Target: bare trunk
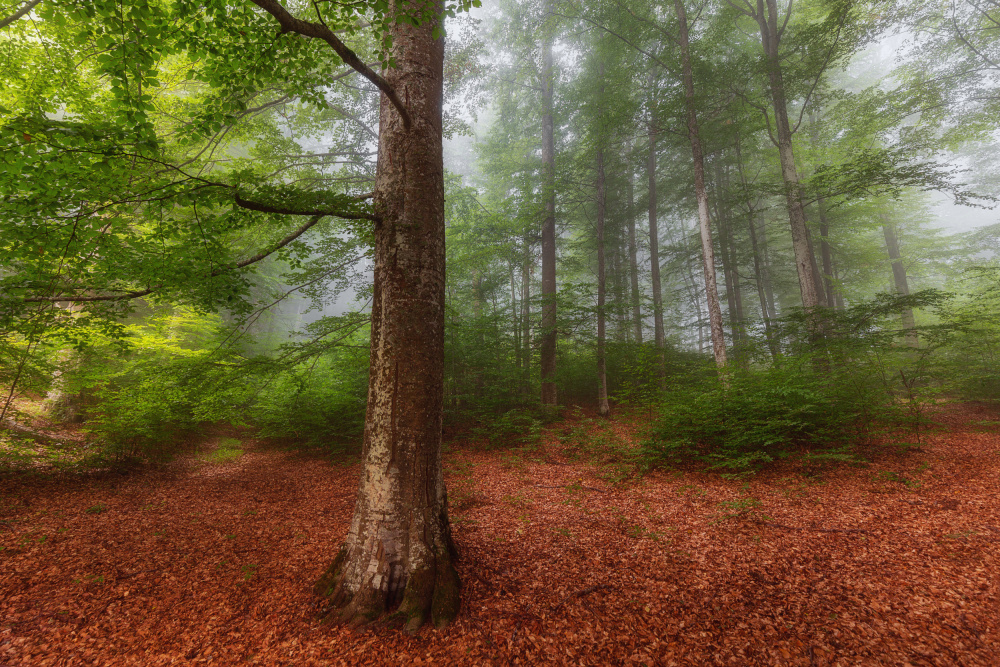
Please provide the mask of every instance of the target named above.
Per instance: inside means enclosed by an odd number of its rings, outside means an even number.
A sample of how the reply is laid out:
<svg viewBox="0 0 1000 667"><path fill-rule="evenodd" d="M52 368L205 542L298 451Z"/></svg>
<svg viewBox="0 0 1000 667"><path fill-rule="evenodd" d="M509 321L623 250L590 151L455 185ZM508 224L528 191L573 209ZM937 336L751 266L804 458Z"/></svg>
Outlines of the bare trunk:
<svg viewBox="0 0 1000 667"><path fill-rule="evenodd" d="M716 162L715 169L715 190L714 205L719 234L719 244L725 285L732 344L734 351L737 355L741 343L742 321L742 305L737 266L734 257L731 226L723 201L723 196L726 189L722 168Z"/></svg>
<svg viewBox="0 0 1000 667"><path fill-rule="evenodd" d="M813 279L817 293L818 305L825 306L827 303L827 297L824 282L814 250L815 246L813 242L811 231L807 228L807 238L810 250L810 264L813 275Z"/></svg>
<svg viewBox="0 0 1000 667"><path fill-rule="evenodd" d="M531 255L529 238L525 237L524 242L524 262L522 268L522 315L523 385L525 395L531 392L531 366L533 355L531 332L531 309L530 298L531 264L533 260Z"/></svg>
<svg viewBox="0 0 1000 667"><path fill-rule="evenodd" d="M634 203L634 175L631 165L630 160L626 159L626 164L628 169L627 184L627 203L629 268L631 287L631 298L634 341L641 345L643 341L643 331L641 309L641 296L639 288L636 234L636 213ZM631 142L628 142L628 153L631 154Z"/></svg>
<svg viewBox="0 0 1000 667"><path fill-rule="evenodd" d="M606 208L606 189L603 145L597 147L597 169L596 184L597 206L597 253L598 267L597 288L598 292L597 311L597 361L598 383L598 412L600 416L610 415L607 390L605 339L606 335L605 326L606 277L605 272L605 230ZM601 84L601 95L603 98L604 86L603 81L604 69L603 64L600 68ZM603 135L599 141L603 143Z"/></svg>
<svg viewBox="0 0 1000 667"><path fill-rule="evenodd" d="M648 187L648 214L651 284L653 299L654 321L654 341L657 351L661 388L664 388L665 378L665 362L664 358L665 340L658 245L658 208L656 184L656 171L657 167L656 152L656 115L654 87L655 83L655 74L651 71L649 75L650 95L650 118L648 132L648 160L647 165Z"/></svg>
<svg viewBox="0 0 1000 667"><path fill-rule="evenodd" d="M762 266L754 220L754 212L751 207L748 217L748 225L753 255L755 281L759 297L763 321L765 328L765 336L770 354L774 361L779 355L779 350L773 330L767 302Z"/></svg>
<svg viewBox="0 0 1000 667"><path fill-rule="evenodd" d="M695 106L692 68L690 60L686 15L682 0L675 0L675 7L679 22L680 41L687 113L688 132L694 165L695 192L698 206L699 226L701 237L704 274L714 357L717 366L722 369L726 364L726 351L722 321L721 309L719 304L709 210L704 174L704 161Z"/></svg>
<svg viewBox="0 0 1000 667"><path fill-rule="evenodd" d="M515 278L514 266L512 263L510 268L511 314L511 321L512 325L514 350L516 374L519 378L522 364L521 332L516 283ZM520 384L519 379L515 384Z"/></svg>
<svg viewBox="0 0 1000 667"><path fill-rule="evenodd" d="M776 0L758 0L756 16L760 30L763 49L767 63L770 93L775 119L777 144L786 196L793 250L803 307L808 311L813 310L820 302L813 270L814 259L808 236L805 213L793 150L792 131L788 117L779 50L780 39ZM763 5L766 1L766 11Z"/></svg>
<svg viewBox="0 0 1000 667"><path fill-rule="evenodd" d="M896 293L905 296L910 294L906 271L903 265L895 228L888 215L882 214L883 223L882 227L886 243L887 252L890 259ZM912 308L903 308L900 312L902 324L905 334L906 345L916 348L920 345L916 331L914 314Z"/></svg>
<svg viewBox="0 0 1000 667"><path fill-rule="evenodd" d="M820 221L819 229L820 233L820 244L823 273L823 284L826 297L826 303L827 307L833 309L837 307L836 298L835 299L833 278L834 274L832 254L829 242L829 228L825 210L825 200L821 196L817 203Z"/></svg>
<svg viewBox="0 0 1000 667"><path fill-rule="evenodd" d="M386 95L381 98L378 168L374 201L378 220L374 226L375 275L371 319L371 360L362 472L351 528L334 562L317 583L316 592L328 598L333 614L350 623L363 623L394 610L411 632L430 619L440 628L454 618L459 608L459 580L452 563L455 556L450 533L441 463L445 280L444 194L442 152L442 95L444 40L433 38L434 20L418 26L393 23L390 55L397 63L385 76L406 104L413 124L408 131ZM440 13L440 3L428 6Z"/></svg>
<svg viewBox="0 0 1000 667"><path fill-rule="evenodd" d="M521 347L524 356L521 360L524 364L521 375L523 384L524 392L526 396L531 393L531 364L532 358L531 327L531 263L533 259L531 255L531 246L526 235L524 241L524 263L521 267Z"/></svg>
<svg viewBox="0 0 1000 667"><path fill-rule="evenodd" d="M553 106L553 63L551 34L547 29L542 42L542 70L541 75L542 97L542 143L544 219L542 229L542 310L540 359L541 381L541 403L547 406L557 406L556 370L557 306L555 223L555 166ZM546 3L544 10L548 19L549 7Z"/></svg>
<svg viewBox="0 0 1000 667"><path fill-rule="evenodd" d="M762 277L769 316L773 321L777 319L777 312L771 279L770 264L765 222L762 214L757 215L760 225L759 241L761 250L762 270Z"/></svg>

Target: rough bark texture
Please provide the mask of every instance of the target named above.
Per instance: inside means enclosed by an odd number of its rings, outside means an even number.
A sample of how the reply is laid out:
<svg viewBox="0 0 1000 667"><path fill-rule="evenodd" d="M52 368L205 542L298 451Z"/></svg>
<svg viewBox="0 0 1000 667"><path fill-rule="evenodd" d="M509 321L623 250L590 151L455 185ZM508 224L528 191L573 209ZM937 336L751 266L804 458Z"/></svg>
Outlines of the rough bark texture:
<svg viewBox="0 0 1000 667"><path fill-rule="evenodd" d="M557 405L556 371L557 305L555 222L555 173L553 75L552 35L546 29L542 42L542 69L541 76L542 98L542 137L543 193L545 216L542 227L542 311L540 357L541 385L541 403L550 407ZM545 15L548 20L549 7L546 2Z"/></svg>
<svg viewBox="0 0 1000 667"><path fill-rule="evenodd" d="M350 531L334 562L316 585L317 593L329 599L330 615L351 623L367 622L393 611L410 632L429 620L442 627L456 615L459 603L459 581L453 565L454 551L450 535L441 463L445 250L442 145L442 83L444 40L432 38L433 24L393 26L391 54L397 64L386 76L407 106L413 123L408 131L384 95L381 102L379 155L375 194L375 266L369 394L363 450L363 467Z"/></svg>
<svg viewBox="0 0 1000 667"><path fill-rule="evenodd" d="M887 215L882 215L883 223L882 227L893 274L895 290L899 295L910 295L906 271L901 258L895 227ZM914 314L912 308L903 308L900 312L902 324L905 334L906 344L911 347L918 347L919 342L915 327Z"/></svg>
<svg viewBox="0 0 1000 667"><path fill-rule="evenodd" d="M697 201L705 283L714 358L719 369L727 364L721 309L719 302L708 200L705 182L704 160L695 106L693 76L689 53L688 32L685 9L681 0L675 0L675 8L679 22L679 40L681 51L687 115L687 126L694 165L695 192Z"/></svg>

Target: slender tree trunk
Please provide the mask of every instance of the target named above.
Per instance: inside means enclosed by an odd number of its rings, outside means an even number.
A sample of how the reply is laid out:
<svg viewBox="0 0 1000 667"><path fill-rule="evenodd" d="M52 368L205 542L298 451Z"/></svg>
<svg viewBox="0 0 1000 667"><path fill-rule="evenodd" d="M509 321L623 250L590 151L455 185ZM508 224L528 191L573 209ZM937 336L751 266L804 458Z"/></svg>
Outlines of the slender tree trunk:
<svg viewBox="0 0 1000 667"><path fill-rule="evenodd" d="M833 278L834 274L833 261L831 249L829 242L829 228L825 208L825 201L822 197L817 200L820 223L819 227L820 235L820 245L823 270L823 284L826 297L826 304L828 308L834 309L837 305L834 290Z"/></svg>
<svg viewBox="0 0 1000 667"><path fill-rule="evenodd" d="M520 378L522 362L521 337L521 332L515 275L513 262L510 267L510 286L511 318L513 337L515 364L517 371L516 376ZM519 393L520 386L512 389L512 394ZM520 380L518 379L515 384L520 385Z"/></svg>
<svg viewBox="0 0 1000 667"><path fill-rule="evenodd" d="M793 149L792 130L788 117L779 46L780 39L776 0L757 0L757 11L755 17L759 25L764 53L766 58L772 106L775 118L776 138L786 196L793 250L803 307L809 312L821 303L813 270L814 259L808 236L805 212ZM817 332L822 328L817 320L814 324Z"/></svg>
<svg viewBox="0 0 1000 667"><path fill-rule="evenodd" d="M531 337L531 304L530 299L531 277L531 265L532 261L530 241L525 234L524 243L524 262L522 268L522 338L523 360L523 387L526 395L531 391L531 368L533 353L533 345Z"/></svg>
<svg viewBox="0 0 1000 667"><path fill-rule="evenodd" d="M768 310L768 314L772 321L777 320L777 312L771 279L770 263L765 221L764 216L758 212L757 216L759 223L759 240L761 251L762 267L762 276Z"/></svg>
<svg viewBox="0 0 1000 667"><path fill-rule="evenodd" d="M540 358L541 382L541 403L546 406L556 406L558 402L556 382L557 302L555 217L555 164L553 102L554 71L552 49L552 33L547 27L542 40L542 69L541 76L542 98L542 144L544 219L542 227L542 312ZM543 8L546 21L550 21L550 7L547 1Z"/></svg>
<svg viewBox="0 0 1000 667"><path fill-rule="evenodd" d="M732 345L737 356L741 341L742 303L741 305L737 270L733 258L730 224L723 205L724 181L722 170L716 161L715 168L715 195L714 200L715 218L718 224L720 257L722 264L731 334Z"/></svg>
<svg viewBox="0 0 1000 667"><path fill-rule="evenodd" d="M643 324L641 310L641 295L639 285L636 234L636 214L634 202L634 172L632 168L630 159L632 146L629 140L627 150L626 163L628 171L626 200L627 208L628 230L629 272L631 284L631 294L632 316L634 332L634 341L640 346L643 342Z"/></svg>
<svg viewBox="0 0 1000 667"><path fill-rule="evenodd" d="M661 389L665 388L665 340L658 242L658 207L656 181L657 161L656 157L657 139L655 94L654 90L656 82L655 74L652 70L649 75L650 99L650 115L648 131L648 156L647 165L648 187L648 214L651 284L653 299L654 323L654 343L657 349L657 355Z"/></svg>
<svg viewBox="0 0 1000 667"><path fill-rule="evenodd" d="M763 262L763 257L758 240L756 225L756 204L749 194L749 183L744 168L739 134L737 134L735 144L736 162L737 170L745 197L745 204L747 211L747 227L749 232L754 270L755 286L759 297L762 319L764 324L766 341L772 360L776 360L780 353L779 347L772 325L772 312L768 305Z"/></svg>
<svg viewBox="0 0 1000 667"><path fill-rule="evenodd" d="M597 167L596 184L597 206L597 253L598 267L597 288L598 292L597 311L597 361L598 383L598 412L600 416L608 416L610 412L607 389L606 358L605 306L606 294L605 253L606 189L603 144L597 147ZM604 68L603 63L599 69L601 79L600 94L603 99L604 91ZM602 128L600 143L604 141Z"/></svg>
<svg viewBox="0 0 1000 667"><path fill-rule="evenodd" d="M695 190L698 208L707 304L709 313L714 358L718 367L722 369L726 364L726 352L721 313L718 296L708 199L705 184L704 161L695 106L692 66L690 59L686 15L682 0L675 0L675 8L679 22L679 32L687 113L687 126L694 165Z"/></svg>
<svg viewBox="0 0 1000 667"><path fill-rule="evenodd" d="M432 38L438 19L416 26L403 23L392 24L390 55L397 65L385 72L388 81L406 103L413 124L408 131L385 95L381 97L379 151L374 203L378 219L374 226L375 271L371 323L371 359L368 403L358 495L350 530L334 562L316 584L317 593L328 598L335 614L348 623L366 622L395 609L411 632L430 619L439 627L449 623L459 609L459 580L453 565L455 554L450 532L441 462L444 338L445 264L444 190L442 152L442 109L444 40ZM441 3L425 4L440 17Z"/></svg>
<svg viewBox="0 0 1000 667"><path fill-rule="evenodd" d="M755 282L759 297L762 316L765 328L765 337L772 360L776 360L780 353L773 330L767 302L763 273L758 245L757 235L754 222L754 210L750 207L748 218L748 228L750 236L753 255Z"/></svg>
<svg viewBox="0 0 1000 667"><path fill-rule="evenodd" d="M836 309L842 311L846 309L842 291L838 289L835 292L835 305ZM838 267L834 263L833 268L834 273L833 276L835 281L839 284L840 279L839 278Z"/></svg>
<svg viewBox="0 0 1000 667"><path fill-rule="evenodd" d="M812 237L812 233L807 227L807 238L810 250L810 264L813 275L813 279L817 293L818 305L825 306L827 302L827 297L824 285L823 277L814 251L815 245Z"/></svg>
<svg viewBox="0 0 1000 667"><path fill-rule="evenodd" d="M905 296L910 295L906 271L902 261L895 227L888 215L882 213L882 226L888 255L890 259L896 293ZM914 314L912 308L903 308L900 312L902 324L905 334L905 340L907 345L915 348L919 346L918 336L916 331Z"/></svg>

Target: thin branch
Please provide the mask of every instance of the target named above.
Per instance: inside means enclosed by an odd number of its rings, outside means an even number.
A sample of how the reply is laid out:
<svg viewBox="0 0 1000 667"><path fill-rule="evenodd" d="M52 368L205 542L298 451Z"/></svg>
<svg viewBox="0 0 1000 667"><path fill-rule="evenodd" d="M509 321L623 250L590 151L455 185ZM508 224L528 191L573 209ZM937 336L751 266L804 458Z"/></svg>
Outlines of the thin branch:
<svg viewBox="0 0 1000 667"><path fill-rule="evenodd" d="M320 23L314 23L295 18L276 0L250 0L256 5L274 17L280 25L282 33L291 32L312 38L321 39L331 46L344 62L378 87L387 97L400 114L405 129L410 129L411 121L409 113L391 85L382 77L371 69L326 26Z"/></svg>

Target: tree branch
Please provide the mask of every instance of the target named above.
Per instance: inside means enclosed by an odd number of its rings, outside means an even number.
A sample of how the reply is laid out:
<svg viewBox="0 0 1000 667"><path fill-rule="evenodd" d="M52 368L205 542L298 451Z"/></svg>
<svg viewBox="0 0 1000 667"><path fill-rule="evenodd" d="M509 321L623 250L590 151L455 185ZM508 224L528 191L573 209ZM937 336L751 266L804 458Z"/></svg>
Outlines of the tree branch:
<svg viewBox="0 0 1000 667"><path fill-rule="evenodd" d="M230 267L221 268L214 270L207 277L214 278L230 270L244 268L262 260L291 243L316 224L328 214L322 213L317 213L307 222L282 239L268 250L241 261ZM89 302L112 302L129 300L149 295L162 287L163 285L143 290L114 295L80 296L28 297L23 300L27 302L72 302L76 303ZM251 210L262 210L260 207ZM280 212L270 210L266 212Z"/></svg>
<svg viewBox="0 0 1000 667"><path fill-rule="evenodd" d="M391 85L382 77L371 69L325 25L297 19L275 0L250 0L256 5L274 17L280 25L282 33L291 32L304 36L323 40L330 45L345 63L370 81L384 93L399 113L407 130L411 127L411 120L408 112Z"/></svg>
<svg viewBox="0 0 1000 667"><path fill-rule="evenodd" d="M0 19L0 29L2 29L26 15L36 6L40 4L41 0L29 0L26 5L19 10L16 11L11 15L5 18Z"/></svg>

